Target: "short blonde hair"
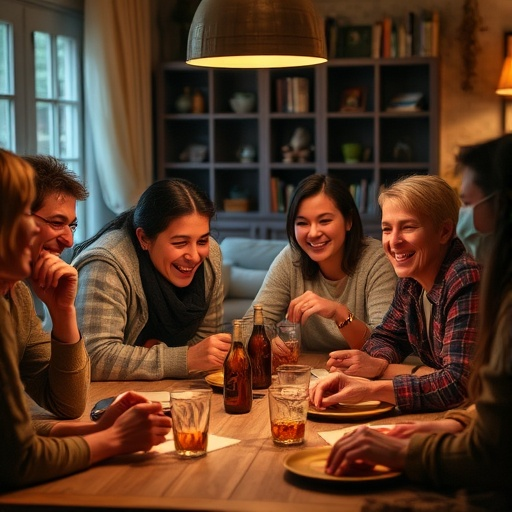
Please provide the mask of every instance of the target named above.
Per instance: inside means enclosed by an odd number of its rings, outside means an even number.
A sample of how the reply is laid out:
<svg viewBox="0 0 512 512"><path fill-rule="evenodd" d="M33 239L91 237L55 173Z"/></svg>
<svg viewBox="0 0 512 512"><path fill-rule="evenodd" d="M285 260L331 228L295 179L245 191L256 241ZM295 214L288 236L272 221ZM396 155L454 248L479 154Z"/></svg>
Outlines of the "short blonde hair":
<svg viewBox="0 0 512 512"><path fill-rule="evenodd" d="M0 196L2 199L0 203L0 260L4 261L14 253L19 225L23 213L27 206L30 206L35 196L34 171L30 164L20 157L9 151L0 149Z"/></svg>
<svg viewBox="0 0 512 512"><path fill-rule="evenodd" d="M460 204L460 200L455 190L443 179L435 175L414 175L401 178L380 193L378 200L381 210L384 203L389 200L404 210L416 213L423 218L428 218L432 221L435 228L439 229L447 219L453 224L453 236L455 236L455 230L458 220Z"/></svg>

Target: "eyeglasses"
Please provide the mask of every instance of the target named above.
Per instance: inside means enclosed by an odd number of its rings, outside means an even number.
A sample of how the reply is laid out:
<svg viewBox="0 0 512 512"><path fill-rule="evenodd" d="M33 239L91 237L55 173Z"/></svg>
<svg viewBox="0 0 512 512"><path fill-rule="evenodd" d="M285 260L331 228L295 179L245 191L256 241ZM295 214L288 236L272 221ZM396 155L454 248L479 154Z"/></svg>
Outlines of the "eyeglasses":
<svg viewBox="0 0 512 512"><path fill-rule="evenodd" d="M34 213L32 213L33 216L38 218L47 224L56 231L63 231L67 226L73 234L78 226L78 222L76 219L69 224L59 221L55 221L49 220Z"/></svg>

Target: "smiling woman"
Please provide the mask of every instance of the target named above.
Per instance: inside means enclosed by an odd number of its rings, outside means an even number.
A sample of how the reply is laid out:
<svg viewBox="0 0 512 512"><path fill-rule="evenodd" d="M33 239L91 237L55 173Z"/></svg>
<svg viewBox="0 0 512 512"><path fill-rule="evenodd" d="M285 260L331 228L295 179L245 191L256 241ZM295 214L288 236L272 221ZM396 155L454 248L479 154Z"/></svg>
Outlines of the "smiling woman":
<svg viewBox="0 0 512 512"><path fill-rule="evenodd" d="M395 403L402 412L437 411L455 407L463 403L467 397L467 385L475 346L478 308L478 287L480 279L480 268L455 235L459 204L455 191L443 180L435 175L408 177L396 182L380 194L379 201L382 211L383 244L384 250L400 279L389 311L362 348L361 352L333 353L330 363L346 375L337 377L343 390L327 400L348 401L360 391L361 386L347 375L378 379L369 383L363 394L364 399L377 399ZM422 365L414 367L401 363L410 355L419 356ZM318 404L322 403L322 392L318 391L316 398Z"/></svg>
<svg viewBox="0 0 512 512"><path fill-rule="evenodd" d="M379 241L363 235L362 222L354 200L347 186L339 179L329 175L315 174L307 177L299 183L292 198L287 215L287 232L289 243L274 260L253 304L263 303L267 320L279 322L286 316L288 320L301 323L301 342L305 350L327 352L344 348L360 348L373 330L381 321L390 304L396 284L396 277ZM273 348L275 352L285 356L289 349L278 341ZM244 316L252 319L252 307Z"/></svg>
<svg viewBox="0 0 512 512"><path fill-rule="evenodd" d="M219 246L210 236L210 221L215 212L213 204L203 192L188 181L177 179L157 181L143 193L136 207L121 214L93 237L75 247L73 264L79 271L79 288L77 298L77 308L80 326L86 338L91 361L93 380L153 380L165 378L187 377L191 371L220 369L230 345L230 334L219 333L223 317L221 273L221 258Z"/></svg>

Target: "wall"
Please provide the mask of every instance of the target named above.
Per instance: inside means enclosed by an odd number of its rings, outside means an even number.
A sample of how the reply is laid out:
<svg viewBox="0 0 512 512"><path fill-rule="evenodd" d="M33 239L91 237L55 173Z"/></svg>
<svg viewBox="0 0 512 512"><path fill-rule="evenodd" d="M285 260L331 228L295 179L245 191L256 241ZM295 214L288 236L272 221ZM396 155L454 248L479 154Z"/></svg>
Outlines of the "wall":
<svg viewBox="0 0 512 512"><path fill-rule="evenodd" d="M485 29L478 34L481 51L477 54L476 74L473 92L462 92L460 85L460 73L462 62L460 54L460 46L457 41L457 31L461 21L463 0L415 0L411 2L400 0L314 0L321 15L338 17L353 24L370 24L386 15L401 17L410 10L418 13L423 9L437 9L440 14L440 89L441 93L440 102L440 158L439 173L455 186L458 182L453 176L453 162L459 146L473 143L500 135L502 131L502 101L495 93L503 59L504 33L512 30L512 0L479 0L478 5Z"/></svg>

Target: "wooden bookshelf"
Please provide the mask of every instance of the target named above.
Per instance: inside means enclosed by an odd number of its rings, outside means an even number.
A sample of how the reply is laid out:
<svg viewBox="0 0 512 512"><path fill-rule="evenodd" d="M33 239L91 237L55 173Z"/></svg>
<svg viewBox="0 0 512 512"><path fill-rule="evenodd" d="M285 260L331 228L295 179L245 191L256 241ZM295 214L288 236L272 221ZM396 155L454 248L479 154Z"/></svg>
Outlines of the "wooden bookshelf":
<svg viewBox="0 0 512 512"><path fill-rule="evenodd" d="M336 175L345 181L356 197L367 234L380 237L380 214L377 203L378 189L407 173L438 173L439 106L438 97L438 58L408 57L404 58L375 59L367 58L334 59L320 66L290 69L236 70L195 68L176 62L161 64L156 81L157 179L174 176L189 179L205 189L216 204L219 213L212 228L220 240L227 235L260 238L285 238L285 219L286 199L300 180L312 173L326 173ZM302 157L285 160L282 148L287 145L298 128L304 128L311 139L308 149ZM176 101L186 87L201 93L204 100L204 113L177 112ZM288 78L296 78L301 90L300 108L284 112L281 88ZM246 113L233 113L229 101L235 92L252 92L256 98L254 111ZM406 93L420 93L420 109L387 111L395 96ZM340 146L346 143L359 143L362 148L361 160L355 163L346 163ZM365 99L354 109L343 108L352 89L362 90ZM245 211L224 211L225 199L247 199ZM255 150L254 161L241 159L241 149L248 146ZM204 159L191 159L196 147L206 149ZM304 108L304 93L308 99Z"/></svg>

